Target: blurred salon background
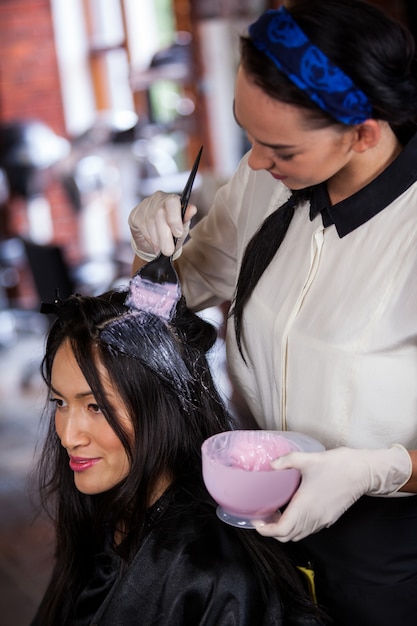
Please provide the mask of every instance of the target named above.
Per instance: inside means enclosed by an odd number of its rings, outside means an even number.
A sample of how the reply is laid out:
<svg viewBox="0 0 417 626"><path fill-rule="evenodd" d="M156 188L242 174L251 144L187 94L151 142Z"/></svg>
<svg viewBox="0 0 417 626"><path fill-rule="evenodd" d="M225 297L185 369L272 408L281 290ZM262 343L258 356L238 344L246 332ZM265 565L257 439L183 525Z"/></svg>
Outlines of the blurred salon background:
<svg viewBox="0 0 417 626"><path fill-rule="evenodd" d="M205 147L192 198L202 216L208 209L215 190L231 175L248 146L245 137L234 121L232 111L234 77L239 58L238 37L262 11L292 2L247 0L0 0L0 626L27 626L42 595L50 573L52 534L47 520L37 514L28 483L45 393L38 373L44 338L50 320L39 314L40 301L54 299L56 287L63 298L75 291L94 294L129 280L132 256L127 220L130 210L144 197L158 189L180 193L200 145ZM374 0L376 4L417 32L417 3L413 0ZM223 311L214 309L203 313L219 327L219 346L212 365L226 400L233 402L225 371L221 329Z"/></svg>

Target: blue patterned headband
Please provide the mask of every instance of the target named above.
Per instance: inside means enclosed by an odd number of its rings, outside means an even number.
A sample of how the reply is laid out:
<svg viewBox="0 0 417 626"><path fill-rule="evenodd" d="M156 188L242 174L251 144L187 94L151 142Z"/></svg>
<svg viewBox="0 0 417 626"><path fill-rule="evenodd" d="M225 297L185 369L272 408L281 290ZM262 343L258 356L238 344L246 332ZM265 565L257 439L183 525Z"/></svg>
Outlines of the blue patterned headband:
<svg viewBox="0 0 417 626"><path fill-rule="evenodd" d="M354 85L351 79L339 68L332 63L320 49L313 45L286 9L282 7L278 10L271 10L264 13L249 29L251 39L256 48L269 57L280 71L284 73L295 85L308 94L311 100L335 119L344 124L351 125L359 124L372 116L372 108L366 95Z"/></svg>

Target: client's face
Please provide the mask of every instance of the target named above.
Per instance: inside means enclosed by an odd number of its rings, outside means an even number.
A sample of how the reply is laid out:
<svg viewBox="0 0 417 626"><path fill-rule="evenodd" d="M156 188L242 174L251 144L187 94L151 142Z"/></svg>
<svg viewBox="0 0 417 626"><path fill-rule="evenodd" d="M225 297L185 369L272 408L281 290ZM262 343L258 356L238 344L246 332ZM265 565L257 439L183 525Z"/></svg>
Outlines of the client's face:
<svg viewBox="0 0 417 626"><path fill-rule="evenodd" d="M57 435L68 452L70 469L74 472L74 481L78 490L86 494L97 494L107 491L119 483L129 473L129 462L125 449L101 411L84 376L77 363L68 340L59 349L53 362L51 382L51 401L56 404L55 423ZM133 433L133 428L119 395L111 384L104 368L100 372L109 400L113 406L118 407L118 417L123 428L129 433Z"/></svg>

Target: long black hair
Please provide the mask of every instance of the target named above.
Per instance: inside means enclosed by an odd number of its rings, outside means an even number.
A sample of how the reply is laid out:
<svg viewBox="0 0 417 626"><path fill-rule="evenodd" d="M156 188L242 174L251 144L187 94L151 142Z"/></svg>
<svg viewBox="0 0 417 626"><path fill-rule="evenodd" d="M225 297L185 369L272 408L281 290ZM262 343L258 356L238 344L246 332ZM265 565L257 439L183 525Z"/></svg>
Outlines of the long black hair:
<svg viewBox="0 0 417 626"><path fill-rule="evenodd" d="M167 323L153 315L142 314L139 319L130 316L125 304L126 292L111 291L99 297L73 296L57 306L58 316L48 335L41 371L46 384L50 389L53 362L60 346L69 341L76 359L106 419L124 446L130 462L129 473L117 486L102 494L88 495L79 492L75 486L67 455L55 432L53 407L44 412L48 422L46 438L40 458L38 472L42 502L52 519L56 535L55 565L54 574L37 615L37 623L47 624L70 623L76 598L87 583L94 556L102 550L117 529L123 529L123 541L111 547L128 564L138 549L151 497L161 475L186 485L189 496L215 506L203 483L201 465L201 443L211 435L234 427L233 421L219 396L205 356L218 337L214 328L186 307L184 300L180 300L173 321ZM266 597L271 580L280 590L284 604L294 616L301 614L312 615L313 609L296 573L276 541L235 529L259 574L260 587ZM134 437L128 437L117 417L117 409L109 400L99 369L103 365L111 383L121 397L134 429ZM121 335L119 347L113 340L115 330L127 321L134 324L134 336L129 332Z"/></svg>
<svg viewBox="0 0 417 626"><path fill-rule="evenodd" d="M417 130L417 63L414 39L408 30L371 4L357 0L292 0L288 7L288 11L308 37L334 64L342 69L367 96L372 106L373 117L388 122L400 141L404 145ZM309 199L311 189L294 192L287 202L268 217L248 244L243 258L231 312L234 317L236 339L242 356L242 318L244 308L258 282L282 243L298 204ZM243 36L241 40L241 65L257 86L272 98L302 108L305 113L306 124L313 128L336 126L346 128L321 109L301 90L284 75L265 54L256 48L249 37Z"/></svg>

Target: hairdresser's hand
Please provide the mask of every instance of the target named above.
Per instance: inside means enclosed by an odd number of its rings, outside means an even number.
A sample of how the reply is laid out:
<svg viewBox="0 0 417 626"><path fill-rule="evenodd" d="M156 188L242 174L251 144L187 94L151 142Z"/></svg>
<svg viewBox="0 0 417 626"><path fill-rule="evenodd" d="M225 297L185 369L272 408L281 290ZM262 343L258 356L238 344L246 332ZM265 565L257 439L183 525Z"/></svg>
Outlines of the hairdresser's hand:
<svg viewBox="0 0 417 626"><path fill-rule="evenodd" d="M147 261L152 260L161 250L164 255L171 256L176 249L175 257L179 256L182 245L188 234L190 225L190 221L197 211L196 207L191 204L187 207L183 223L181 217L180 197L175 194L158 191L144 200L131 211L128 221L132 237L132 247L136 255ZM174 246L173 236L178 239L176 246Z"/></svg>
<svg viewBox="0 0 417 626"><path fill-rule="evenodd" d="M389 449L367 450L352 449L344 447L318 453L298 452L290 453L272 462L272 468L277 469L297 468L301 473L301 483L289 504L277 521L267 524L256 522L255 526L259 533L265 536L272 536L283 542L299 540L323 528L331 526L354 502L364 495L391 495L403 486L411 477L412 465L410 455L401 445L396 444Z"/></svg>

